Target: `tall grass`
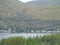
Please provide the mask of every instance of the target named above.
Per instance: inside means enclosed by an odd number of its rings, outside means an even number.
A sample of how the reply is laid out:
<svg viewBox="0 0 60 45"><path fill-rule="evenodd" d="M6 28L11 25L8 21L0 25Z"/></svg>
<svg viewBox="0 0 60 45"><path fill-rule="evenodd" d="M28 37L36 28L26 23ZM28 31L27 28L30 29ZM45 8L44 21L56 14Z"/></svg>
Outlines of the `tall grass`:
<svg viewBox="0 0 60 45"><path fill-rule="evenodd" d="M42 37L30 38L26 38L28 39L20 37L16 37L12 38L14 37L11 38L3 39L0 41L0 45L60 45L60 34L55 35L47 36Z"/></svg>

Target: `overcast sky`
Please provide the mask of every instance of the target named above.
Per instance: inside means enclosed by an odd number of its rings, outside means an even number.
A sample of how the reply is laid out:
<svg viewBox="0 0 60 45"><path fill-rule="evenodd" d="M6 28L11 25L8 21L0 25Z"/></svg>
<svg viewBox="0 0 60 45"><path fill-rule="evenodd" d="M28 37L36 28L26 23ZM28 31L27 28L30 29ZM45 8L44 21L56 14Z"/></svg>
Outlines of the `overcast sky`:
<svg viewBox="0 0 60 45"><path fill-rule="evenodd" d="M31 0L20 0L18 1L26 2L33 1Z"/></svg>

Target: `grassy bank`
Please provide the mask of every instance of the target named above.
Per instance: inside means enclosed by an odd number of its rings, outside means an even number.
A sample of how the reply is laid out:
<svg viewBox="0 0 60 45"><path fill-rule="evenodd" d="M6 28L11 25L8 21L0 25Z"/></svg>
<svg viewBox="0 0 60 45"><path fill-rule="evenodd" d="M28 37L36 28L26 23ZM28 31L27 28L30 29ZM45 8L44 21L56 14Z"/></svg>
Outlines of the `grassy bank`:
<svg viewBox="0 0 60 45"><path fill-rule="evenodd" d="M38 38L39 37L34 38L30 38L26 39L21 37L17 37L5 39L3 39L0 41L0 45L60 45L60 34L55 34L57 35L46 36Z"/></svg>

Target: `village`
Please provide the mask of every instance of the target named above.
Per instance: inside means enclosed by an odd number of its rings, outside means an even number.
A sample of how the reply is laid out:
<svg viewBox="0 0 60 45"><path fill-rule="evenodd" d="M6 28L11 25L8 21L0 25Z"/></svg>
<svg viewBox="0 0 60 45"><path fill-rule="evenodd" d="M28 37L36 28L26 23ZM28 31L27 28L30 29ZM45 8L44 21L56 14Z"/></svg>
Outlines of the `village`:
<svg viewBox="0 0 60 45"><path fill-rule="evenodd" d="M0 33L59 33L60 31L60 30L51 31L47 30L49 31L45 30L24 30L26 31L22 30L15 30L10 29L6 30L0 30Z"/></svg>

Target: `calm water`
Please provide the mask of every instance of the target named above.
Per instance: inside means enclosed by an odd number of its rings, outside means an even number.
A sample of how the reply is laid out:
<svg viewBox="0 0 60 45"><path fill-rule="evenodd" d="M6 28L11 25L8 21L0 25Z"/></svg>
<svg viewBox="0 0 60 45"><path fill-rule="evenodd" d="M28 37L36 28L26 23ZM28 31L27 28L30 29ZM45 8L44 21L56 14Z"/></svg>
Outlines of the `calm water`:
<svg viewBox="0 0 60 45"><path fill-rule="evenodd" d="M31 37L32 38L37 36L41 37L39 36L43 36L50 35L50 33L11 33L13 34L9 33L0 33L0 39L4 38L15 37L22 37L27 38Z"/></svg>

